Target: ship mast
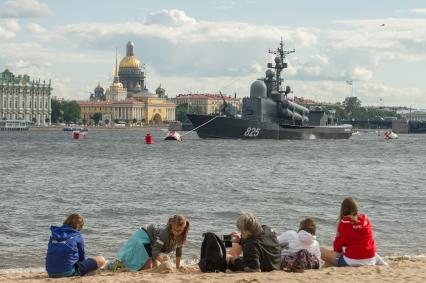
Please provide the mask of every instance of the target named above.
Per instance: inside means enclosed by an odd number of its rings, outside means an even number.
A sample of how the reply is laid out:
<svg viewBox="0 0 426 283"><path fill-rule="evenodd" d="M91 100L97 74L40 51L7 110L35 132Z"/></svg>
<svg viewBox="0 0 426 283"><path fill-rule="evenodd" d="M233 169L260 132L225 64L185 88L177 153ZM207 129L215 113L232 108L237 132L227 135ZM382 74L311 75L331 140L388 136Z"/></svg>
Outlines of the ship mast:
<svg viewBox="0 0 426 283"><path fill-rule="evenodd" d="M284 50L284 46L282 38L281 37L280 45L275 52L269 49L268 53L272 54L277 55L274 60L275 62L275 66L272 65L272 63L268 63L268 68L272 68L276 70L277 91L279 93L285 93L285 91L282 91L282 84L283 80L281 77L281 73L283 69L287 68L287 64L284 60L288 54L295 53L295 49L291 50Z"/></svg>

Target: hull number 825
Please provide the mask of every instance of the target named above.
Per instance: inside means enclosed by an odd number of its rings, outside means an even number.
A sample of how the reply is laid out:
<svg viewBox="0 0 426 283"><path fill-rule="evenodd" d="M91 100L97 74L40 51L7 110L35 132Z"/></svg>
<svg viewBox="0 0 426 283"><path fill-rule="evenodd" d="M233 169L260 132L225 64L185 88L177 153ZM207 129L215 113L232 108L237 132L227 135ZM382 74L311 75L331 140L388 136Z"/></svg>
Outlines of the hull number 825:
<svg viewBox="0 0 426 283"><path fill-rule="evenodd" d="M244 136L249 137L257 137L259 135L261 128L248 127L245 132L244 135Z"/></svg>

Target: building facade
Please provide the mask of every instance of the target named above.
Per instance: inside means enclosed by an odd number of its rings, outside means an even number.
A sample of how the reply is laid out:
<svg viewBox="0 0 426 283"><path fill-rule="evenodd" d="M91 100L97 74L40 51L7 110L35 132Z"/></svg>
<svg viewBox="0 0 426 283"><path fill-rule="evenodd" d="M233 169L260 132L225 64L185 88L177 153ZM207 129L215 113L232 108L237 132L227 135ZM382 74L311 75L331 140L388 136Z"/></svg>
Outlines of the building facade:
<svg viewBox="0 0 426 283"><path fill-rule="evenodd" d="M161 123L175 120L175 112L176 104L170 101L165 93L165 89L160 86L156 89L156 93L152 93L146 88L145 81L145 75L142 69L142 65L139 60L134 54L134 46L133 42L128 42L126 46L126 55L118 65L117 54L115 64L114 79L111 85L107 90L105 94L106 100L102 101L101 99L94 101L80 101L81 111L81 120L90 121L95 113L101 113L103 117L109 117L113 121L131 121L135 120L150 123ZM98 84L97 89L101 87Z"/></svg>
<svg viewBox="0 0 426 283"><path fill-rule="evenodd" d="M399 113L403 119L413 121L426 121L426 110L406 110Z"/></svg>
<svg viewBox="0 0 426 283"><path fill-rule="evenodd" d="M223 104L223 100L220 94L180 94L171 100L177 105L187 104L193 107L199 107L203 114L208 114L219 113L220 108ZM241 99L239 98L228 96L223 96L226 102L236 107L238 113L240 111Z"/></svg>
<svg viewBox="0 0 426 283"><path fill-rule="evenodd" d="M46 83L45 81L41 82L39 78L38 82L30 79L28 75L20 75L16 76L7 69L0 74L0 119L7 120L23 120L35 122L35 125L51 125L51 82Z"/></svg>

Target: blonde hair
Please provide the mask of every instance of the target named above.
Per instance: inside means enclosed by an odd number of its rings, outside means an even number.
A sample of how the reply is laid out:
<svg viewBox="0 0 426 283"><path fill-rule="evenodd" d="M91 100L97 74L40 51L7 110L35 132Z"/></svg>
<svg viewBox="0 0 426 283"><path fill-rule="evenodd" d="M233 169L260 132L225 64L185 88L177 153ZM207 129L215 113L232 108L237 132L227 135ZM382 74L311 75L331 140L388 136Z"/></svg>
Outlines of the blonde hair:
<svg viewBox="0 0 426 283"><path fill-rule="evenodd" d="M84 220L82 216L78 213L73 213L67 217L63 223L63 225L67 225L71 227L76 230L81 230L84 224Z"/></svg>
<svg viewBox="0 0 426 283"><path fill-rule="evenodd" d="M177 237L176 236L176 241L178 246L181 246L186 243L188 232L190 227L190 223L189 222L185 217L185 216L178 214L177 214L170 218L169 219L167 225L168 230L171 237L174 238L174 236L172 232L172 226L174 225L180 227L184 227L184 231Z"/></svg>
<svg viewBox="0 0 426 283"><path fill-rule="evenodd" d="M346 216L347 216L351 218L353 222L356 222L358 219L358 206L355 200L351 197L347 197L342 201L341 206L339 220L340 221Z"/></svg>
<svg viewBox="0 0 426 283"><path fill-rule="evenodd" d="M248 213L242 213L238 218L236 222L237 229L241 232L247 232L254 236L257 236L261 234L263 230L260 221L254 214Z"/></svg>

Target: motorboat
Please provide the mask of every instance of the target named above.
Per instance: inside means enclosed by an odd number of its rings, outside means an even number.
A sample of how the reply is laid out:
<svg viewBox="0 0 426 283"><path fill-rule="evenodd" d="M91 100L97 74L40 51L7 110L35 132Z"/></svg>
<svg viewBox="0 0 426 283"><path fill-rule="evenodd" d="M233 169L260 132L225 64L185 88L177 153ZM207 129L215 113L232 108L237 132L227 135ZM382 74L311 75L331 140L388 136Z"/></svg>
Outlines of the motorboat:
<svg viewBox="0 0 426 283"><path fill-rule="evenodd" d="M165 140L169 140L182 141L182 138L180 134L176 131L168 131L168 133L167 133L165 138L163 139Z"/></svg>

